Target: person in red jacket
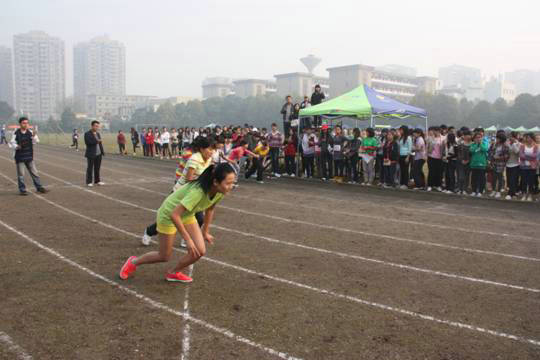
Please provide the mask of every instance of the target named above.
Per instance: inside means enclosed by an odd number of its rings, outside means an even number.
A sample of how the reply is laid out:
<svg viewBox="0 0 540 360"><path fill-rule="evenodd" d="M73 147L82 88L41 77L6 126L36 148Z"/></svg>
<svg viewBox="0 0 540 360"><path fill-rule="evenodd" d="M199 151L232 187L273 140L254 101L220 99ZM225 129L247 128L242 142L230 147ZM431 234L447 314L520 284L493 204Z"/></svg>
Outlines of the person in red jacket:
<svg viewBox="0 0 540 360"><path fill-rule="evenodd" d="M125 136L122 131L123 130L119 130L117 137L117 142L119 147L119 151L120 155L122 155L126 154L126 147L125 149L126 144L126 140Z"/></svg>
<svg viewBox="0 0 540 360"><path fill-rule="evenodd" d="M283 148L284 152L285 160L285 166L287 174L292 177L295 177L295 169L296 171L295 161L297 150L298 143L296 135L293 130L291 133L285 140Z"/></svg>
<svg viewBox="0 0 540 360"><path fill-rule="evenodd" d="M148 156L153 157L154 155L154 135L152 129L153 128L148 128L148 132L146 134L146 144L148 148Z"/></svg>

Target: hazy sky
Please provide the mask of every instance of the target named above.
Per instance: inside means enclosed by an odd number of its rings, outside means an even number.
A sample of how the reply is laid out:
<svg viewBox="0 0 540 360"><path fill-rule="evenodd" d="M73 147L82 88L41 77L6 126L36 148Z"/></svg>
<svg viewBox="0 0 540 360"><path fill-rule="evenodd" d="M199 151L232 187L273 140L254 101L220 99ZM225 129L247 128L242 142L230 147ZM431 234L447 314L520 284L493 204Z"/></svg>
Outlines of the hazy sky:
<svg viewBox="0 0 540 360"><path fill-rule="evenodd" d="M14 34L35 30L42 30L65 41L67 94L73 94L73 44L105 34L125 44L127 56L127 90L129 94L168 96L201 96L201 81L208 76L272 78L274 74L306 70L298 59L312 53L324 59L315 72L327 76L326 67L361 63L374 66L395 63L416 67L419 75L437 76L438 67L456 63L481 68L485 77L521 68L540 70L540 2L523 0L505 1L456 0L452 1L352 1L329 0L323 1L241 0L196 0L129 0L2 0L0 7L0 45L12 46Z"/></svg>

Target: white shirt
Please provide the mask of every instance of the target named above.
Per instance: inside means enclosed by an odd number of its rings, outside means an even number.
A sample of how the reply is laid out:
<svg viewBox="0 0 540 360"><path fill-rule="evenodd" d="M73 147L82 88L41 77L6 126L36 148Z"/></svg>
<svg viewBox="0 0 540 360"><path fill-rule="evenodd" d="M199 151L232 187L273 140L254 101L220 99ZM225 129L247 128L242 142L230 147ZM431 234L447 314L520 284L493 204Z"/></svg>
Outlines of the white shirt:
<svg viewBox="0 0 540 360"><path fill-rule="evenodd" d="M161 134L161 143L164 144L169 144L170 139L170 135L169 132L166 131Z"/></svg>

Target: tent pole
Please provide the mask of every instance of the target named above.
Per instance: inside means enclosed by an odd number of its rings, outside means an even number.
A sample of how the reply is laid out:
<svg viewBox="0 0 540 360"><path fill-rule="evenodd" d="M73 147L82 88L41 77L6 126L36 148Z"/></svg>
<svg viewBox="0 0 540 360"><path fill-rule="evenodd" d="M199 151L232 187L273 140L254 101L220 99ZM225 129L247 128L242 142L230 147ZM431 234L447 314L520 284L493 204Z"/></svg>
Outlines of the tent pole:
<svg viewBox="0 0 540 360"><path fill-rule="evenodd" d="M370 119L370 127L373 128L373 114L371 114Z"/></svg>
<svg viewBox="0 0 540 360"><path fill-rule="evenodd" d="M425 122L426 121L425 130L426 134L428 130L428 117L426 114Z"/></svg>
<svg viewBox="0 0 540 360"><path fill-rule="evenodd" d="M300 155L300 160L302 157L302 155L300 153L300 141L304 140L303 139L303 136L301 139L300 134L300 128L301 118L299 115L298 119L297 132L297 143L296 170L296 175L299 176L300 176L300 168L299 170L300 163L299 165L300 161L298 159L298 155Z"/></svg>

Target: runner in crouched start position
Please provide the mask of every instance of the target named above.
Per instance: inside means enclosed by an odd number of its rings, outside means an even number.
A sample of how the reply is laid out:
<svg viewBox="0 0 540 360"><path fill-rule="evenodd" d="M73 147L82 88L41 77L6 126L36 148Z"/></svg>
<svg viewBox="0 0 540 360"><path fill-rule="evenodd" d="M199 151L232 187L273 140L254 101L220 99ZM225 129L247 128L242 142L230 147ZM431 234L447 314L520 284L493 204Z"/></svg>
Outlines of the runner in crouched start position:
<svg viewBox="0 0 540 360"><path fill-rule="evenodd" d="M235 173L232 167L227 163L216 165L210 165L197 180L191 181L167 197L159 209L157 215L157 229L159 237L159 251L150 252L138 257L132 255L122 267L119 274L121 279L126 280L140 265L164 262L168 262L172 254L173 245L178 231L187 243L188 253L180 259L176 266L168 271L165 277L166 281L187 283L192 282L192 278L184 274L182 270L199 260L206 252L205 240L210 244L214 243L214 238L209 232L210 225L214 217L215 205L221 201L225 195L232 190L235 178ZM204 225L200 227L195 217L196 212L205 212Z"/></svg>

